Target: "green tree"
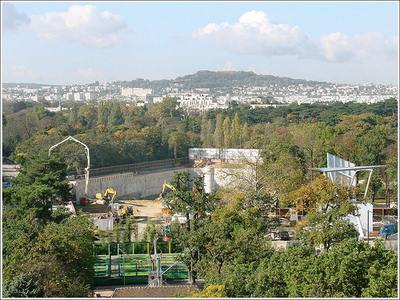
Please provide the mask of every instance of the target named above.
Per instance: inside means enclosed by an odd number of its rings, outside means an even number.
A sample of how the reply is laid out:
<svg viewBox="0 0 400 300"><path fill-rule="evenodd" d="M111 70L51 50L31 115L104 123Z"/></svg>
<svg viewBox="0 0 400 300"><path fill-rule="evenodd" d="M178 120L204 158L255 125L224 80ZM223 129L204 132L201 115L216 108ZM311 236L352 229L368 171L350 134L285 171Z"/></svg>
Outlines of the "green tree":
<svg viewBox="0 0 400 300"><path fill-rule="evenodd" d="M54 115L54 114L47 110L42 106L40 105L33 107L32 115L37 119L35 120L39 121L45 117Z"/></svg>
<svg viewBox="0 0 400 300"><path fill-rule="evenodd" d="M391 297L397 294L397 269L395 275L393 271L398 268L393 266L393 259L398 257L389 250L384 249L383 245L379 240L375 240L375 245L371 247L368 243L354 239L349 239L344 241L330 251L322 254L318 256L316 262L319 266L314 269L318 272L320 280L318 286L314 283L311 291L321 297L343 298L360 297L367 297L370 295L381 297ZM376 269L382 270L388 268L388 272L382 278ZM318 279L314 277L314 282ZM304 297L311 295L301 295ZM383 283L382 279L387 281ZM380 283L375 285L378 281Z"/></svg>
<svg viewBox="0 0 400 300"><path fill-rule="evenodd" d="M187 232L190 232L190 215L194 216L195 223L199 220L198 218L207 212L212 212L214 209L215 202L215 197L204 192L204 188L203 177L201 176L191 179L189 172L183 171L185 172L175 172L170 184L175 187L176 190L169 193L166 201L173 214L176 213L186 215L186 224Z"/></svg>
<svg viewBox="0 0 400 300"><path fill-rule="evenodd" d="M170 133L168 141L169 147L169 148L173 150L174 158L176 159L179 157L183 157L187 155L188 149L192 141L186 133L179 131L174 131Z"/></svg>
<svg viewBox="0 0 400 300"><path fill-rule="evenodd" d="M157 235L157 229L155 224L152 219L148 217L145 229L143 233L142 240L144 242L153 242Z"/></svg>
<svg viewBox="0 0 400 300"><path fill-rule="evenodd" d="M78 109L76 105L74 105L70 108L69 113L68 120L70 125L75 126L78 122Z"/></svg>
<svg viewBox="0 0 400 300"><path fill-rule="evenodd" d="M205 143L204 147L206 147L211 148L213 145L213 140L214 126L212 120L208 120L207 127L207 131Z"/></svg>
<svg viewBox="0 0 400 300"><path fill-rule="evenodd" d="M230 118L228 117L226 117L223 122L222 126L223 136L223 148L231 148L232 143L231 132L231 125Z"/></svg>
<svg viewBox="0 0 400 300"><path fill-rule="evenodd" d="M86 297L90 294L93 281L93 263L92 250L93 236L91 220L84 215L72 217L59 211L53 214L51 220L44 220L36 217L36 212L31 209L26 209L21 207L13 208L8 207L3 216L3 240L4 244L3 259L3 292L13 297L21 296L64 297ZM23 285L21 290L15 290Z"/></svg>
<svg viewBox="0 0 400 300"><path fill-rule="evenodd" d="M105 101L100 101L98 105L97 114L97 125L102 125L107 126L108 124L111 108L109 103Z"/></svg>
<svg viewBox="0 0 400 300"><path fill-rule="evenodd" d="M203 178L201 175L191 180L189 172L175 172L170 184L176 189L169 193L165 199L167 206L171 211L171 215L178 214L186 216L186 232L180 232L175 236L182 246L187 249L184 256L184 260L189 267L190 273L189 279L193 284L196 277L196 273L193 267L198 260L198 255L196 255L200 250L200 245L195 241L197 236L196 232L200 230L209 219L208 215L214 211L214 208L217 201L215 194L207 194L204 190Z"/></svg>
<svg viewBox="0 0 400 300"><path fill-rule="evenodd" d="M13 187L3 195L5 203L17 205L27 209L32 208L36 209L38 216L42 218L49 219L51 214L51 208L52 204L56 199L61 198L65 201L69 200L71 196L69 184L66 178L67 173L65 163L53 156L42 155L27 160L22 164L18 176L13 179Z"/></svg>
<svg viewBox="0 0 400 300"><path fill-rule="evenodd" d="M97 100L93 99L81 106L78 111L78 120L84 128L89 129L93 128L97 123Z"/></svg>
<svg viewBox="0 0 400 300"><path fill-rule="evenodd" d="M273 142L263 148L262 153L263 160L262 171L264 175L263 182L266 191L278 199L280 207L284 207L291 206L290 193L300 188L304 181L305 177L304 155L297 146L289 143L285 144L278 142Z"/></svg>
<svg viewBox="0 0 400 300"><path fill-rule="evenodd" d="M223 148L224 144L223 128L223 124L224 120L223 115L219 114L218 114L216 118L216 124L214 133L213 138L213 143L214 147L221 149Z"/></svg>
<svg viewBox="0 0 400 300"><path fill-rule="evenodd" d="M236 113L233 120L232 119L231 130L231 138L232 146L236 148L241 148L241 128L240 119L238 113Z"/></svg>
<svg viewBox="0 0 400 300"><path fill-rule="evenodd" d="M127 217L126 220L123 233L123 241L124 243L128 243L132 242L132 235L134 235L136 239L138 236L138 225L136 219L135 219L132 217Z"/></svg>
<svg viewBox="0 0 400 300"><path fill-rule="evenodd" d="M250 263L259 259L264 256L265 244L264 234L271 223L264 211L256 207L250 207L246 201L243 194L239 194L230 204L222 206L218 206L213 213L210 220L204 223L195 231L189 236L190 245L200 250L200 259L196 264L196 269L200 275L207 278L222 274L224 273L224 267L228 264L239 264Z"/></svg>
<svg viewBox="0 0 400 300"><path fill-rule="evenodd" d="M108 125L111 126L115 126L123 124L125 122L123 114L121 110L121 108L120 103L116 102L113 102L111 106L111 109L108 118Z"/></svg>
<svg viewBox="0 0 400 300"><path fill-rule="evenodd" d="M245 122L241 130L240 138L239 142L240 148L246 148L246 144L250 141L251 137L251 129L248 125L247 122Z"/></svg>
<svg viewBox="0 0 400 300"><path fill-rule="evenodd" d="M153 105L153 106L148 112L154 119L158 120L163 118L174 117L179 117L181 114L180 110L178 109L178 105L177 101L173 98L166 97L168 98L164 98L162 102L159 102Z"/></svg>
<svg viewBox="0 0 400 300"><path fill-rule="evenodd" d="M297 212L305 210L307 213L307 217L296 225L296 236L301 238L308 245L314 247L322 244L325 250L329 250L333 245L346 239L359 236L356 230L347 217L351 214L356 215L357 207L351 199L356 191L345 186L337 185L333 183L328 179L321 175L312 182L291 193Z"/></svg>
<svg viewBox="0 0 400 300"><path fill-rule="evenodd" d="M36 244L32 250L30 260L30 266L27 266L29 274L36 274L39 284L44 289L44 297L86 297L90 295L94 276L94 263L92 253L93 233L91 229L92 225L91 221L85 216L79 216L65 219L63 222L57 224L52 222L47 225L44 231L39 234Z"/></svg>
<svg viewBox="0 0 400 300"><path fill-rule="evenodd" d="M372 129L367 132L359 141L359 147L361 155L360 163L364 165L375 165L384 163L386 159L386 154L384 150L390 145L396 142L390 138L391 129L390 125L377 125Z"/></svg>
<svg viewBox="0 0 400 300"><path fill-rule="evenodd" d="M36 281L32 278L30 278L25 274L21 274L12 279L13 280L4 284L3 293L3 297L8 298L26 298L39 297L43 297L43 292L38 285L38 281Z"/></svg>
<svg viewBox="0 0 400 300"><path fill-rule="evenodd" d="M398 256L382 249L384 247L380 246L380 250L384 253L376 255L376 260L372 264L368 270L367 276L369 280L368 285L362 289L361 297L372 298L398 298Z"/></svg>
<svg viewBox="0 0 400 300"><path fill-rule="evenodd" d="M319 136L321 133L323 125L318 123L308 123L304 124L298 124L295 126L291 126L292 136L293 134L293 139L295 143L300 149L304 149L308 154L309 158L309 167L312 168L314 167L315 153L315 149L319 141ZM311 176L311 182L313 179L313 175L312 170L310 174Z"/></svg>
<svg viewBox="0 0 400 300"><path fill-rule="evenodd" d="M140 132L138 138L144 142L146 151L146 156L148 160L155 160L160 159L166 157L166 153L168 149L168 143L166 146L163 142L162 137L162 133L159 128L153 127L144 127Z"/></svg>
<svg viewBox="0 0 400 300"><path fill-rule="evenodd" d="M207 116L205 114L202 118L201 127L200 140L202 144L202 147L207 148L213 147L212 146L213 131L212 120L209 120L205 117Z"/></svg>

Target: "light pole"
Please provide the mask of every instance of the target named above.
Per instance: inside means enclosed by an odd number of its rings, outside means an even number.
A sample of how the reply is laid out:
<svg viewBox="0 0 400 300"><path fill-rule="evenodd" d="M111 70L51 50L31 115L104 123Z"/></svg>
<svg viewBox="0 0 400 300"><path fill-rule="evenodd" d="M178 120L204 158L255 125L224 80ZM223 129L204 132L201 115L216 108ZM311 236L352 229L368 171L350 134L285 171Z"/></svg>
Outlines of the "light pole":
<svg viewBox="0 0 400 300"><path fill-rule="evenodd" d="M367 210L367 242L369 245L369 222L370 224L369 219L369 215L371 212L373 217L373 211Z"/></svg>

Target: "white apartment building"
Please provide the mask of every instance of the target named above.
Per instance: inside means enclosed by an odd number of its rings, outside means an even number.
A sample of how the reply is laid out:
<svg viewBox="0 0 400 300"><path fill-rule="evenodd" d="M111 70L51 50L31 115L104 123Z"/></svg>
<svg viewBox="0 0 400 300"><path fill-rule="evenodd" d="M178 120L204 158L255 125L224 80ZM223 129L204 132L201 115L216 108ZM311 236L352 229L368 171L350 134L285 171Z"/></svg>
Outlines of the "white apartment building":
<svg viewBox="0 0 400 300"><path fill-rule="evenodd" d="M187 111L195 111L203 113L213 107L214 97L207 94L195 94L191 93L193 94L183 94L178 97L177 100L178 103L181 108Z"/></svg>
<svg viewBox="0 0 400 300"><path fill-rule="evenodd" d="M153 97L153 104L159 103L163 101L166 96L157 96Z"/></svg>
<svg viewBox="0 0 400 300"><path fill-rule="evenodd" d="M83 101L85 100L84 97L83 93L78 92L73 94L74 96L74 100L77 101Z"/></svg>
<svg viewBox="0 0 400 300"><path fill-rule="evenodd" d="M45 100L53 102L56 101L60 101L61 99L61 95L57 94L49 94L51 95L44 96Z"/></svg>
<svg viewBox="0 0 400 300"><path fill-rule="evenodd" d="M84 93L84 98L87 100L91 100L96 98L96 93L92 92L88 92Z"/></svg>
<svg viewBox="0 0 400 300"><path fill-rule="evenodd" d="M130 96L137 96L141 97L145 96L150 95L153 93L152 89L134 88L122 88L121 91L121 95L129 97Z"/></svg>

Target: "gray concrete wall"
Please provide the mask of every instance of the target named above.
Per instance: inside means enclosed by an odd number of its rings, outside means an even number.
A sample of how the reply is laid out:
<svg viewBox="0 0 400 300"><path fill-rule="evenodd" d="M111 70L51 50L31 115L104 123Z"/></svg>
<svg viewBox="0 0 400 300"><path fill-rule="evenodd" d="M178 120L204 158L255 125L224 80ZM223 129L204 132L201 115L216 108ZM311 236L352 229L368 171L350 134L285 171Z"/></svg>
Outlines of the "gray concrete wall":
<svg viewBox="0 0 400 300"><path fill-rule="evenodd" d="M161 193L162 187L164 181L170 182L175 172L181 172L185 171L189 172L192 178L194 178L201 174L204 174L206 168L174 168L169 170L151 171L135 172L103 176L89 179L88 192L88 197L94 199L97 192L98 193L104 193L107 188L112 188L118 192L117 200L142 199L152 199L157 197ZM79 197L84 196L85 186L85 180L77 180L70 182L73 187L73 192L76 196L77 201ZM215 168L215 187L216 189L227 184L227 179L221 176L222 169Z"/></svg>
<svg viewBox="0 0 400 300"><path fill-rule="evenodd" d="M171 180L175 171L187 171L187 169L179 168L181 169L175 169L150 172L135 172L103 176L89 179L88 190L88 194L89 198L95 198L96 193L104 193L107 188L111 188L117 191L118 193L117 199L143 199L160 194L164 180L168 181L167 182ZM78 200L80 196L84 196L85 186L85 180L78 180L70 183L73 185L73 192Z"/></svg>

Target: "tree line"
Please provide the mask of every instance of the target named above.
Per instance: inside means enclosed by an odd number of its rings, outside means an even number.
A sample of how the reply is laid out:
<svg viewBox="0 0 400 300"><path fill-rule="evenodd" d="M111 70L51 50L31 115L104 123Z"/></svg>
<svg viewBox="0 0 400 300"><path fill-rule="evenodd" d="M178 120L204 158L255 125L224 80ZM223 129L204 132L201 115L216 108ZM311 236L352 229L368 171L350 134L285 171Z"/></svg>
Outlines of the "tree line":
<svg viewBox="0 0 400 300"><path fill-rule="evenodd" d="M93 240L93 223L88 217L80 212L76 215L62 205L53 210L53 204L58 203L66 204L70 198L70 190L68 180L66 180L66 164L60 159L53 156L39 155L28 159L22 163L20 173L13 180L13 186L2 190L3 209L2 216L2 296L7 297L49 297L53 298L76 297L90 297L92 292L94 275Z"/></svg>
<svg viewBox="0 0 400 300"><path fill-rule="evenodd" d="M87 103L69 103L66 110L55 113L44 109L45 103L3 102L3 154L18 162L22 161L33 154L46 153L50 147L70 135L87 144L91 154L91 167L95 168L187 156L189 147L238 148L254 148L266 151L266 162L271 166L271 173L277 174L274 169L281 167L286 171L270 177L272 183L275 178L290 178L293 182L304 183L312 179L313 175L309 168L326 166L326 153L328 152L359 165L377 165L384 164L389 166L386 174L374 175L373 196L380 190L384 189L384 176L388 176L389 182L396 181L397 172L397 100L391 99L370 105L355 103L336 103L332 105L308 104L292 104L288 106L251 109L247 105L235 106L225 110L211 110L204 115L188 114L178 108L176 100L167 98L147 110L146 107L124 102L111 102L91 100ZM69 172L83 173L86 162L85 150L73 143L54 149L57 155L67 162ZM288 166L293 169L291 173Z"/></svg>

